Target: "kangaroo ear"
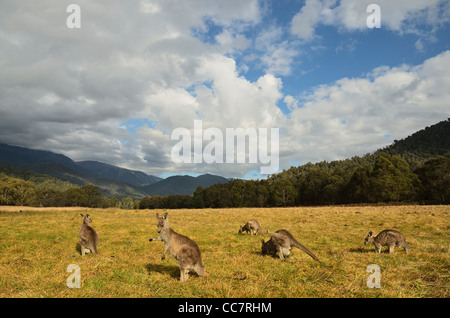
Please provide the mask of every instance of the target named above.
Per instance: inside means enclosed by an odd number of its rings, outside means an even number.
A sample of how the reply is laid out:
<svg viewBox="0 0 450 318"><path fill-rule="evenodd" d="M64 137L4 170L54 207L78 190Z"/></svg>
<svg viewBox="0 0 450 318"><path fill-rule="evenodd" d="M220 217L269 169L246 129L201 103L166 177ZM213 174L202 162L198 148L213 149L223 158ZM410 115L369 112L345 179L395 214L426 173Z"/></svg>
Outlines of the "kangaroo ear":
<svg viewBox="0 0 450 318"><path fill-rule="evenodd" d="M168 217L168 213L166 212L163 216L164 219L167 219Z"/></svg>
<svg viewBox="0 0 450 318"><path fill-rule="evenodd" d="M156 218L160 219L159 218L159 213L156 213Z"/></svg>
<svg viewBox="0 0 450 318"><path fill-rule="evenodd" d="M83 214L79 214L82 215L80 216L84 218L84 215Z"/></svg>
<svg viewBox="0 0 450 318"><path fill-rule="evenodd" d="M264 239L261 239L261 240L262 245L266 244L265 243Z"/></svg>
<svg viewBox="0 0 450 318"><path fill-rule="evenodd" d="M369 233L369 236L373 236L371 235L373 234L371 230Z"/></svg>

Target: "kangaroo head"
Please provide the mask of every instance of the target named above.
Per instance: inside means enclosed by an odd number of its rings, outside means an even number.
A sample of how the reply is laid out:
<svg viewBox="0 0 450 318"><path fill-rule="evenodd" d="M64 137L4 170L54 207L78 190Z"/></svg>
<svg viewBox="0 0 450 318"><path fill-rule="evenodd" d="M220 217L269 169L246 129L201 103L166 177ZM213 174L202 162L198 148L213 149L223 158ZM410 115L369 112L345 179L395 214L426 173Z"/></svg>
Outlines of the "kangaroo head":
<svg viewBox="0 0 450 318"><path fill-rule="evenodd" d="M83 222L87 224L92 222L92 220L89 216L89 214L83 215L84 214L80 214L83 218Z"/></svg>
<svg viewBox="0 0 450 318"><path fill-rule="evenodd" d="M168 229L169 227L168 217L168 213L166 213L161 217L160 218L159 213L156 213L156 217L158 221L157 222L157 229L158 233L162 233L160 232L164 229Z"/></svg>
<svg viewBox="0 0 450 318"><path fill-rule="evenodd" d="M241 234L244 230L242 226L240 226L239 231L238 233Z"/></svg>
<svg viewBox="0 0 450 318"><path fill-rule="evenodd" d="M372 235L373 234L371 230L368 235L366 237L364 241L364 245L365 244L373 243L374 239Z"/></svg>
<svg viewBox="0 0 450 318"><path fill-rule="evenodd" d="M261 249L263 255L269 254L269 249L266 243L265 242L263 238L261 241L262 244Z"/></svg>

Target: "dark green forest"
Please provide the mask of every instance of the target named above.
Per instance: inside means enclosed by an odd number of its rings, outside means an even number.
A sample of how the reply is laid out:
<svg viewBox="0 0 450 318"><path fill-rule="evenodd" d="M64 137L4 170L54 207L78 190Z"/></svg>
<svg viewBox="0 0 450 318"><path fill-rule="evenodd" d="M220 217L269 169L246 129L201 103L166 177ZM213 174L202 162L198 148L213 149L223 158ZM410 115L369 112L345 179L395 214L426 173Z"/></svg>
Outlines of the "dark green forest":
<svg viewBox="0 0 450 318"><path fill-rule="evenodd" d="M0 205L49 206L66 206L138 208L144 209L205 208L304 206L344 204L409 203L426 204L450 204L450 119L416 132L408 137L371 154L344 160L312 163L290 168L263 180L247 180L235 179L225 183L220 183L204 188L198 187L193 195L173 195L136 198L127 197L120 199L114 197L108 198L101 195L97 187L92 185L79 186L45 175L21 169L6 167L0 168Z"/></svg>
<svg viewBox="0 0 450 318"><path fill-rule="evenodd" d="M219 184L203 189L198 187L193 197L193 205L198 208L207 207L215 208L234 207L258 207L303 206L345 204L402 203L437 204L450 204L450 153L427 161L413 172L406 161L397 155L392 156L382 152L373 157L354 158L355 165L349 165L349 161L343 162L323 162L315 164L307 164L300 167L292 167L288 170L264 180L253 181L233 180L225 184Z"/></svg>

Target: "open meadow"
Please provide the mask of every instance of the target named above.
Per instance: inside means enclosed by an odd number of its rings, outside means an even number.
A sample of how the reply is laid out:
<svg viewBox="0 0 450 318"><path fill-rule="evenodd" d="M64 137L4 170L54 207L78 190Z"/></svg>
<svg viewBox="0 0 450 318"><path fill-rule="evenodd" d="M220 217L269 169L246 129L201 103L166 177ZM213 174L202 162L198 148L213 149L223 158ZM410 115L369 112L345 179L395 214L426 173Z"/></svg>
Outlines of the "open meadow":
<svg viewBox="0 0 450 318"><path fill-rule="evenodd" d="M186 210L138 210L59 208L0 207L0 297L215 297L263 298L320 297L450 297L449 206L328 206L330 207L253 208ZM155 212L168 212L170 225L176 232L190 237L199 245L208 277L199 277L192 271L187 283L180 283L177 262L168 252L163 262L160 257L164 248L162 242L148 242L149 238L158 237ZM279 229L289 230L297 240L311 250L321 261L317 262L299 249L293 248L290 258L282 260L261 254L261 236L238 234L239 227L250 219L257 219L264 230L268 229L273 232ZM373 245L363 245L364 239L370 230L376 234L387 228L400 230L411 248L408 256L401 247L392 254L385 253L377 254ZM93 220L91 224L100 236L99 254L79 255L78 234L82 219L80 213L88 213ZM70 274L66 269L72 263L81 268L81 288L68 288L66 284ZM368 288L367 279L371 273L365 271L370 264L376 264L381 268L380 288Z"/></svg>

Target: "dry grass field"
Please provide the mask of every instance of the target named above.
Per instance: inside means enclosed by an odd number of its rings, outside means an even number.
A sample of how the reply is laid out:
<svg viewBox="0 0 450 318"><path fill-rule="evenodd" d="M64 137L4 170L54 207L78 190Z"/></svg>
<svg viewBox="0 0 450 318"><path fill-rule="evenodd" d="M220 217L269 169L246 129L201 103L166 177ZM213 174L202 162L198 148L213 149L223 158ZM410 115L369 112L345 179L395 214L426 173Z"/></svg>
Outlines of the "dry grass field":
<svg viewBox="0 0 450 318"><path fill-rule="evenodd" d="M67 208L0 207L0 297L211 297L215 298L228 297L287 298L296 297L407 297L446 298L450 297L449 234L449 206L335 206L331 207L306 207L262 209L250 208L215 210L168 210L171 228L194 239L200 247L208 277L199 277L192 272L187 283L180 283L177 261L167 253L165 261L161 261L163 242L148 242L149 237L157 237L155 213L165 211ZM303 244L317 255L321 262L316 262L295 247L290 258L283 260L261 255L261 236L239 235L238 228L251 218L258 219L263 228L272 231L287 229ZM371 229L376 234L387 228L396 229L403 234L410 246L409 256L400 247L392 254L384 253L376 254L373 245L363 245L364 238ZM100 239L99 254L89 254L82 258L77 248L79 227L82 221L80 213L89 213ZM66 281L70 274L66 271L69 264L78 264L81 270L81 288L67 288ZM381 288L368 288L366 281L370 274L366 270L369 264L377 264L381 270Z"/></svg>

